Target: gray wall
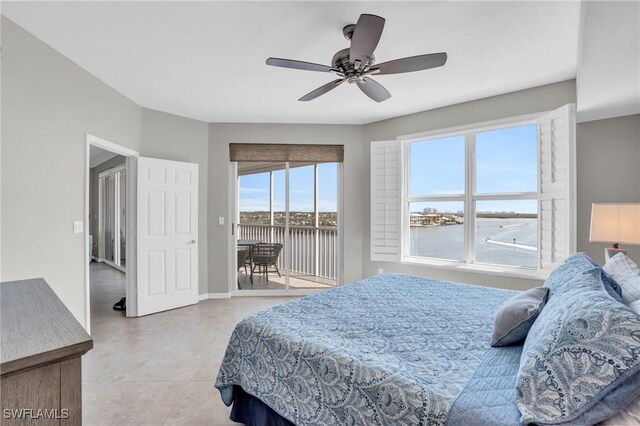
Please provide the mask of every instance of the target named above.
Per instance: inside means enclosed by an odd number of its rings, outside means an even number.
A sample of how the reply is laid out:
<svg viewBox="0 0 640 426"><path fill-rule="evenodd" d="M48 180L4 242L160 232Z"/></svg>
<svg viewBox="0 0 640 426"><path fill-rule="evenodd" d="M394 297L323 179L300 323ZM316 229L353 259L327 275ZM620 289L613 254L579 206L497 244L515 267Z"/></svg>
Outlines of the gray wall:
<svg viewBox="0 0 640 426"><path fill-rule="evenodd" d="M577 194L578 250L585 252L600 264L604 263L604 249L609 244L599 243L589 243L590 220L591 204L599 202L640 202L640 115L629 116L581 123L577 126ZM628 255L640 265L640 247L627 245Z"/></svg>
<svg viewBox="0 0 640 426"><path fill-rule="evenodd" d="M208 161L209 125L203 122L144 108L142 108L141 141L141 149L140 153L142 156L194 163L199 164L199 209L198 213L199 283L199 294L208 293L208 243L207 239L208 231L207 197L208 179Z"/></svg>
<svg viewBox="0 0 640 426"><path fill-rule="evenodd" d="M135 104L6 18L2 17L2 159L1 165L3 206L2 215L2 281L38 277L43 277L79 321L85 324L85 290L84 277L86 256L84 234L73 234L72 222L85 220L85 132L90 133L134 150L140 150L140 108Z"/></svg>
<svg viewBox="0 0 640 426"><path fill-rule="evenodd" d="M126 162L126 157L118 155L90 169L89 212L88 224L90 233L93 237L93 253L96 258L98 257L99 237L100 239L98 221L99 217L98 213L99 203L99 174L103 171L117 166Z"/></svg>
<svg viewBox="0 0 640 426"><path fill-rule="evenodd" d="M385 272L398 272L429 276L435 278L507 288L526 289L538 285L540 281L476 273L452 271L419 265L409 265L391 262L370 262L370 215L369 211L370 199L369 171L370 167L370 142L378 140L393 140L398 136L480 122L551 110L576 101L575 80L558 83L464 103L364 125L363 138L364 145L363 154L365 165L365 184L363 191L367 210L362 220L363 250L365 254L363 264L363 276L370 276L376 274L378 268L383 268Z"/></svg>
<svg viewBox="0 0 640 426"><path fill-rule="evenodd" d="M212 222L209 228L209 253L210 293L228 293L228 264L236 256L230 257L227 244L230 220L228 216L229 154L228 143L288 143L311 144L343 144L345 148L344 173L344 226L345 254L344 259L345 281L349 282L361 278L362 269L362 234L361 222L368 213L368 199L363 192L368 169L362 151L362 127L355 125L269 124L230 124L212 123L210 127L209 166L209 216ZM217 225L217 219L220 215L228 219L223 226Z"/></svg>
<svg viewBox="0 0 640 426"><path fill-rule="evenodd" d="M85 290L84 275L85 261L84 234L72 234L72 222L84 220L85 180L85 132L139 152L143 156L199 163L200 183L199 236L200 293L208 293L207 233L207 160L209 125L205 123L141 108L6 18L2 17L3 56L2 61L2 151L1 164L3 205L12 207L3 209L1 223L3 231L0 242L3 264L1 279L5 281L43 276L80 323L85 323Z"/></svg>

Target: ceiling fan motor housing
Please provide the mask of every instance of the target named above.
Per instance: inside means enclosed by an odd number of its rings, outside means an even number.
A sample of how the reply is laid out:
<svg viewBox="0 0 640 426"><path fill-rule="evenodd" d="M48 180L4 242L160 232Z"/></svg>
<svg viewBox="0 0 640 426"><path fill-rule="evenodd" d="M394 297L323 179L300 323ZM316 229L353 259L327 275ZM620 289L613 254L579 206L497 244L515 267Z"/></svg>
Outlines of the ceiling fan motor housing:
<svg viewBox="0 0 640 426"><path fill-rule="evenodd" d="M350 59L350 48L346 48L337 52L333 57L331 62L333 67L341 72L344 76L347 82L351 83L355 83L362 80L363 77L367 75L366 73L375 62L375 58L372 54L370 58L366 63L360 65L360 68L356 69Z"/></svg>

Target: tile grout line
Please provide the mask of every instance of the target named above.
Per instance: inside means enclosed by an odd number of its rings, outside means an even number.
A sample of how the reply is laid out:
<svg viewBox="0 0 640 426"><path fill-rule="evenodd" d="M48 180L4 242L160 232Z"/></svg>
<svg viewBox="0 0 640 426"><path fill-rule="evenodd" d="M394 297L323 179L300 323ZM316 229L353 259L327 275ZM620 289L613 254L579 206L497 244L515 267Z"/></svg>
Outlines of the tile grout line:
<svg viewBox="0 0 640 426"><path fill-rule="evenodd" d="M189 386L190 381L189 383L188 381L187 383L173 405L171 409L167 415L162 422L162 425L165 425L167 421L171 416L177 405L182 397L186 392Z"/></svg>

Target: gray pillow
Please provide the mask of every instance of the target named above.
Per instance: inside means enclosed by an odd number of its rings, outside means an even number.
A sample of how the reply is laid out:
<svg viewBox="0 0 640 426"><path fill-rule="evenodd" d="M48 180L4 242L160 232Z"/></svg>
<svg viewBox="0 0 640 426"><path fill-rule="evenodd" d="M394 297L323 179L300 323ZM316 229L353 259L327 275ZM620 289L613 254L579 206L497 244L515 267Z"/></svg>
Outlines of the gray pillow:
<svg viewBox="0 0 640 426"><path fill-rule="evenodd" d="M525 339L529 330L540 313L547 301L549 289L545 287L537 287L521 293L507 300L496 314L491 345L495 347L504 346L519 342Z"/></svg>

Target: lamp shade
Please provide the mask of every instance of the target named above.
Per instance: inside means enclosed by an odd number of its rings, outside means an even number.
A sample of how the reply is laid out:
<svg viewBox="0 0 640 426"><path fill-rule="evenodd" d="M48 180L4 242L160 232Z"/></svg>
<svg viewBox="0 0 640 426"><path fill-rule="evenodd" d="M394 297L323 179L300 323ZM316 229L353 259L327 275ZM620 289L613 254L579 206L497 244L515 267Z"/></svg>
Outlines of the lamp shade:
<svg viewBox="0 0 640 426"><path fill-rule="evenodd" d="M590 242L608 242L613 243L640 244L640 203L621 203L615 204L593 203L592 208L591 217Z"/></svg>

